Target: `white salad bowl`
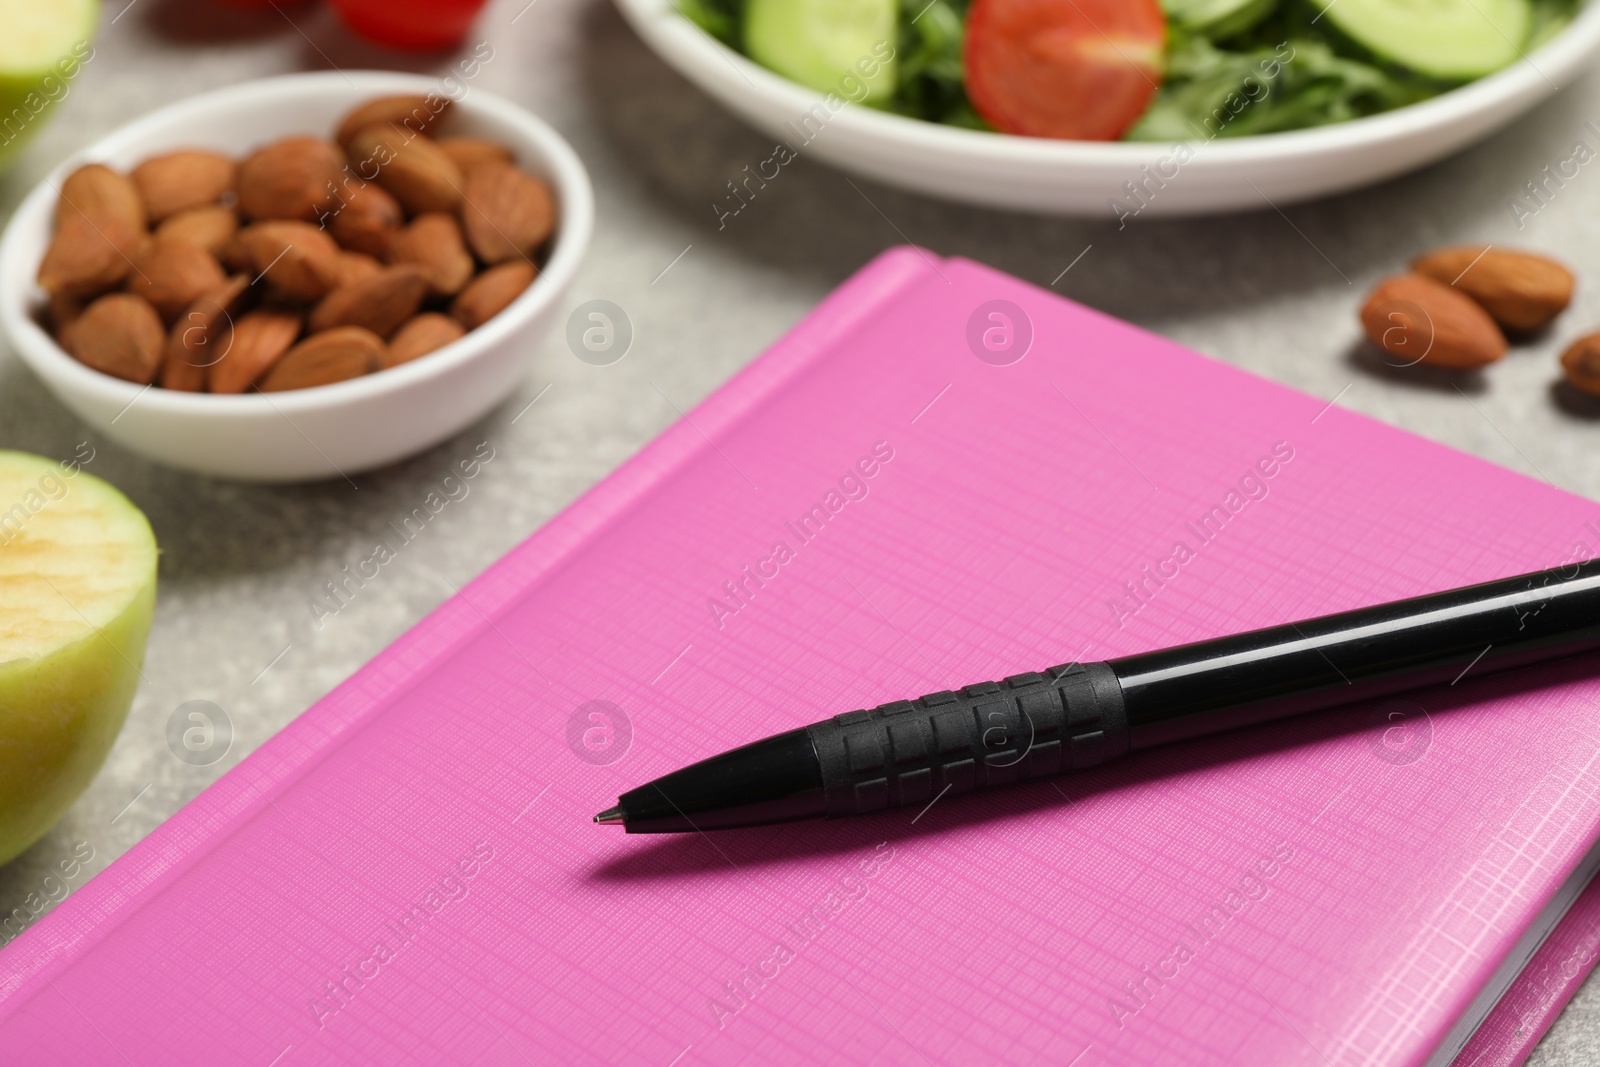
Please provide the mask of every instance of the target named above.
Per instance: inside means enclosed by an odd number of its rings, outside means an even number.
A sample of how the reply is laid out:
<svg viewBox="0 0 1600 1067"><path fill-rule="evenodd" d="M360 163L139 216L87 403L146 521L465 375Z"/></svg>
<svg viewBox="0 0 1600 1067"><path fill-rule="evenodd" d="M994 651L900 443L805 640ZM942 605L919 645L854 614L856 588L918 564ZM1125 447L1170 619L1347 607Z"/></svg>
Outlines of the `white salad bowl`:
<svg viewBox="0 0 1600 1067"><path fill-rule="evenodd" d="M1600 3L1587 3L1569 26L1524 59L1493 74L1433 98L1386 113L1307 130L1193 142L1182 148L1157 142L1082 142L1012 136L941 125L848 104L830 111L824 95L771 72L712 38L676 10L675 0L616 0L617 6L646 44L678 72L759 130L778 139L799 155L812 155L854 173L920 192L981 205L1067 215L1123 215L1137 207L1141 216L1188 215L1281 205L1374 183L1437 160L1494 131L1587 71L1600 48ZM1137 201L1127 194L1130 180L1146 190Z"/></svg>
<svg viewBox="0 0 1600 1067"><path fill-rule="evenodd" d="M124 126L63 163L23 200L0 241L0 322L14 350L57 398L98 432L158 462L221 477L269 483L334 478L385 465L428 448L464 429L511 393L525 377L534 342L560 312L562 299L587 248L593 223L593 195L587 174L572 148L552 128L519 106L466 84L447 94L437 78L385 72L329 72L291 75L240 84L172 104ZM126 170L150 155L181 147L213 148L236 156L285 135L310 133L330 137L341 115L360 103L381 95L434 92L455 99L449 131L495 138L512 149L520 165L551 183L559 217L547 260L535 282L500 314L450 345L400 366L336 384L272 394L217 395L180 392L133 384L92 370L63 351L34 317L45 299L34 278L52 232L52 214L64 176L87 161Z"/></svg>

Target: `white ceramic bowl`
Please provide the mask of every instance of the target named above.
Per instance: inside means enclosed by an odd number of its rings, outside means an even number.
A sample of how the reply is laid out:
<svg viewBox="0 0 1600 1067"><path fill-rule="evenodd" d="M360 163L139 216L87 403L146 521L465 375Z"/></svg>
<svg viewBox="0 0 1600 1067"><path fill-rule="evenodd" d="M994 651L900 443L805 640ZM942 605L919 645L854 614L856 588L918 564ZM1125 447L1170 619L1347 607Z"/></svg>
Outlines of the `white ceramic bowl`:
<svg viewBox="0 0 1600 1067"><path fill-rule="evenodd" d="M586 249L593 224L593 195L586 172L573 150L552 128L514 104L470 85L457 94L450 131L494 137L514 149L520 165L550 181L558 204L557 230L542 274L508 309L458 341L407 364L347 382L285 393L236 395L191 394L135 385L92 370L66 354L32 317L44 297L34 280L51 233L51 216L63 177L84 162L103 162L124 171L152 154L180 147L211 147L236 156L283 135L306 133L330 136L340 117L356 104L383 94L441 92L439 79L386 72L328 72L290 75L236 85L164 107L113 132L63 164L25 198L0 240L0 321L15 351L57 398L94 428L132 450L163 463L229 479L276 482L333 478L381 466L426 449L460 431L513 392L526 373L534 341L560 312L562 300Z"/></svg>
<svg viewBox="0 0 1600 1067"><path fill-rule="evenodd" d="M617 6L644 41L670 66L752 125L797 150L890 185L977 204L1058 214L1112 216L1111 198L1126 197L1123 182L1142 179L1142 166L1173 173L1173 145L1157 143L1077 142L1009 136L945 126L849 105L828 116L819 133L802 147L790 125L823 103L824 96L759 66L715 40L677 12L674 0L616 0ZM1438 97L1384 114L1308 130L1210 141L1195 146L1195 155L1148 197L1140 216L1196 214L1279 205L1374 183L1434 161L1492 132L1587 71L1600 48L1600 3L1588 3L1564 31L1515 65Z"/></svg>

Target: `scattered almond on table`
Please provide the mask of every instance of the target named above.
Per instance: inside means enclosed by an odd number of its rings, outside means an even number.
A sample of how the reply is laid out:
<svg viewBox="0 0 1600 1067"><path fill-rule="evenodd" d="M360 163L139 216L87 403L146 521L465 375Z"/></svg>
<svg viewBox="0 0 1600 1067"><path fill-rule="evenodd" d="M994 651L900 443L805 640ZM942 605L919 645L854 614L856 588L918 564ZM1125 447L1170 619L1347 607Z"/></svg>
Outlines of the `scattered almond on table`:
<svg viewBox="0 0 1600 1067"><path fill-rule="evenodd" d="M1561 358L1561 364L1568 382L1580 391L1600 397L1600 333L1591 333L1578 339L1567 348Z"/></svg>
<svg viewBox="0 0 1600 1067"><path fill-rule="evenodd" d="M1412 269L1418 274L1458 289L1473 299L1507 332L1525 334L1543 329L1570 304L1574 287L1574 275L1558 262L1533 254L1480 246L1456 246L1437 250L1412 260Z"/></svg>
<svg viewBox="0 0 1600 1067"><path fill-rule="evenodd" d="M434 137L449 126L450 106L422 96L390 96L366 102L341 119L333 139L295 135L262 146L240 161L197 146L143 160L126 175L98 163L82 166L63 181L53 237L39 266L38 281L49 299L40 316L64 350L95 370L130 381L180 391L231 393L301 389L343 381L411 362L452 343L501 312L532 284L556 224L554 199L545 181L518 168L508 146L476 136Z"/></svg>
<svg viewBox="0 0 1600 1067"><path fill-rule="evenodd" d="M1477 245L1440 248L1411 260L1412 273L1386 278L1371 291L1359 314L1370 343L1410 365L1418 363L1456 370L1474 369L1500 359L1508 349L1508 337L1526 336L1544 329L1571 304L1576 278L1564 265L1534 253ZM1568 383L1584 392L1600 396L1600 333L1591 333L1570 344L1560 359Z"/></svg>
<svg viewBox="0 0 1600 1067"><path fill-rule="evenodd" d="M1471 298L1447 284L1417 273L1386 278L1373 290L1361 311L1361 320L1370 340L1407 365L1419 363L1459 370L1479 367L1500 359L1507 351L1507 342L1493 318Z"/></svg>

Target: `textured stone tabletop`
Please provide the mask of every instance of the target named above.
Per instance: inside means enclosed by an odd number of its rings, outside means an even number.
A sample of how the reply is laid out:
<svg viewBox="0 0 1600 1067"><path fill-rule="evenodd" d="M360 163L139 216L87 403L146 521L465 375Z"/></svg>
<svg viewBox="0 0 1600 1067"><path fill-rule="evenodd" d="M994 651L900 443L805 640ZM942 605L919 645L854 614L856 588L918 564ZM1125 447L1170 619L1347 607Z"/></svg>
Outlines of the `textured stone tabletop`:
<svg viewBox="0 0 1600 1067"><path fill-rule="evenodd" d="M152 830L258 745L725 380L877 251L905 241L977 259L1266 376L1592 498L1600 497L1600 408L1558 387L1557 353L1576 334L1600 327L1600 168L1585 168L1519 230L1508 202L1546 165L1562 161L1600 112L1600 77L1570 87L1515 127L1433 168L1372 189L1300 206L1191 221L1058 220L981 210L906 194L799 158L720 231L713 207L728 181L772 147L652 57L605 0L506 0L490 3L464 50L487 41L494 55L471 85L507 96L546 118L571 141L591 171L599 201L595 241L568 304L604 297L623 307L636 340L623 361L601 368L576 360L556 332L537 346L522 390L467 433L407 462L353 479L280 489L216 482L153 465L86 431L0 343L0 446L67 458L84 441L95 450L88 469L122 487L150 517L163 550L160 595L143 685L105 770L55 830L0 874L0 908L19 904L80 841L94 852L74 888ZM61 158L119 125L169 101L250 78L307 69L388 67L444 74L456 56L406 57L357 43L317 6L236 15L196 0L108 0L95 52L52 122L0 186L0 218ZM1354 311L1366 287L1430 244L1468 240L1522 244L1554 254L1580 269L1578 300L1548 337L1518 348L1482 375L1451 379L1387 371L1361 348ZM368 555L390 521L407 514L483 441L494 453L465 498L451 503L337 613L316 612L323 585ZM206 768L178 761L165 742L169 716L187 700L209 700L225 711L235 735L226 756ZM1539 1066L1600 1063L1600 982L1591 978L1529 1062Z"/></svg>

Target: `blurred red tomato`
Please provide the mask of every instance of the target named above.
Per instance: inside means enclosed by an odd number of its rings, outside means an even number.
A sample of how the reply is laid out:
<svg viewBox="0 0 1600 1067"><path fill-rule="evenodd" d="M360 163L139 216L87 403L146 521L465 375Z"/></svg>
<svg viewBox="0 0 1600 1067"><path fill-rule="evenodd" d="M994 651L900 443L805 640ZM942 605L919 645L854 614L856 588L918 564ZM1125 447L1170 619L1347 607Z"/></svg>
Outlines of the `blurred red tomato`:
<svg viewBox="0 0 1600 1067"><path fill-rule="evenodd" d="M349 28L369 40L398 49L422 51L442 49L459 44L486 0L333 0L332 5Z"/></svg>
<svg viewBox="0 0 1600 1067"><path fill-rule="evenodd" d="M1166 18L1158 0L973 0L967 18L963 56L968 94L976 110L1000 131L1030 136L1068 139L1113 140L1121 137L1147 109L1163 76Z"/></svg>

